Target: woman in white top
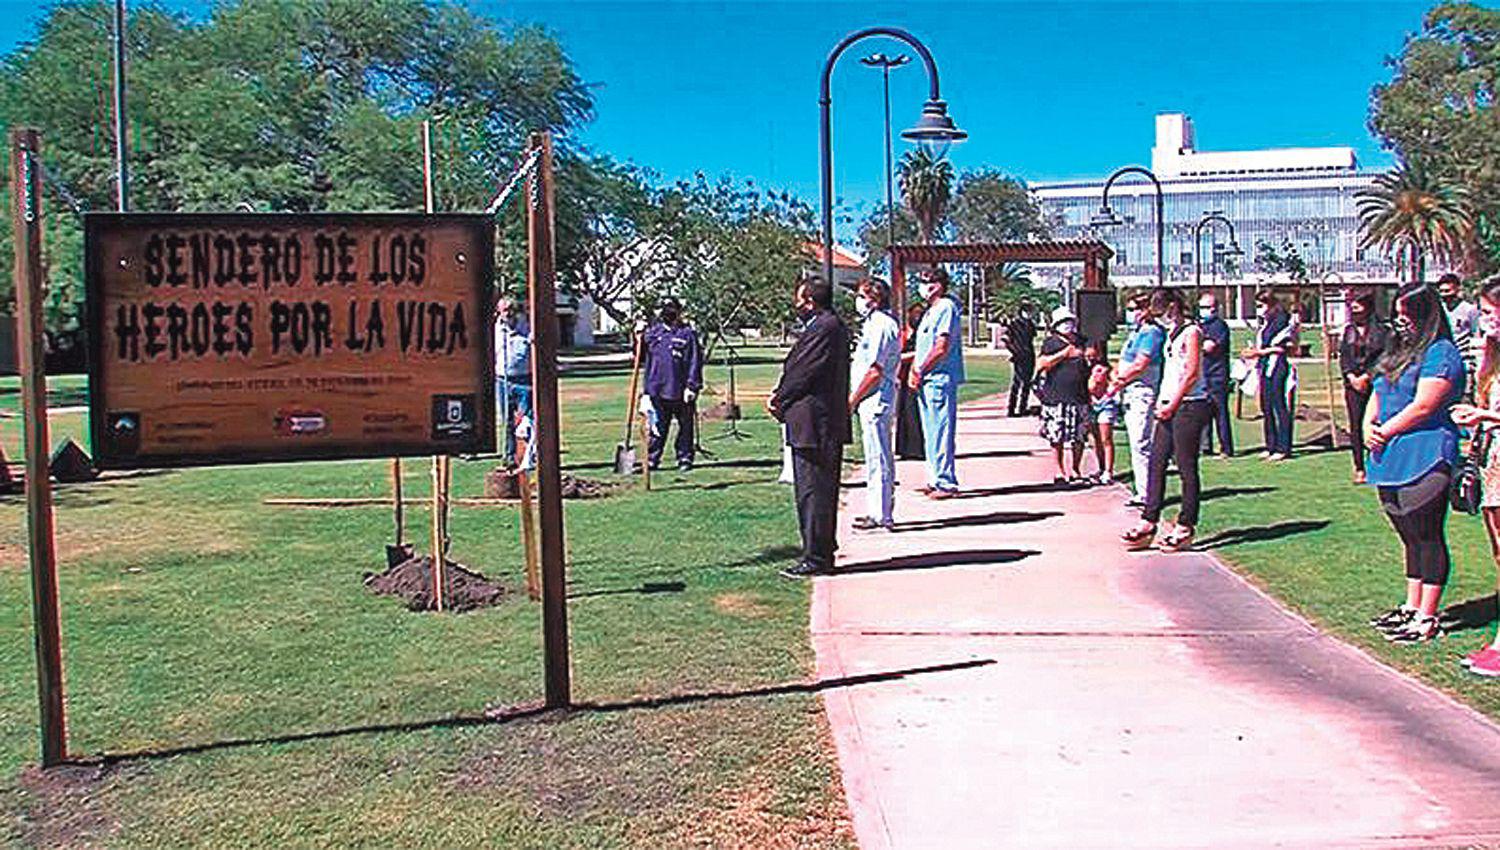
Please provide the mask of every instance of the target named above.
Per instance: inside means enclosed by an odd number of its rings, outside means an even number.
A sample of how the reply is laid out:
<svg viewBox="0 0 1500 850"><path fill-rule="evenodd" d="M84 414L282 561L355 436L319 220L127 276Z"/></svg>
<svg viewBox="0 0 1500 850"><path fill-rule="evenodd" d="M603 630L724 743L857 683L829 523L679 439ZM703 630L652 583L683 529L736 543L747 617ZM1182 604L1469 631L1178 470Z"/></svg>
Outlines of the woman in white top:
<svg viewBox="0 0 1500 850"><path fill-rule="evenodd" d="M1201 436L1214 416L1202 367L1202 332L1188 313L1180 291L1162 288L1153 292L1151 308L1167 329L1163 375L1157 402L1147 478L1147 494L1141 522L1123 534L1122 538L1131 550L1150 548L1154 540L1161 551L1174 552L1190 547L1199 516L1200 493L1199 460ZM1169 461L1175 461L1180 475L1182 492L1181 509L1171 529L1156 542L1157 528L1164 502L1166 474Z"/></svg>

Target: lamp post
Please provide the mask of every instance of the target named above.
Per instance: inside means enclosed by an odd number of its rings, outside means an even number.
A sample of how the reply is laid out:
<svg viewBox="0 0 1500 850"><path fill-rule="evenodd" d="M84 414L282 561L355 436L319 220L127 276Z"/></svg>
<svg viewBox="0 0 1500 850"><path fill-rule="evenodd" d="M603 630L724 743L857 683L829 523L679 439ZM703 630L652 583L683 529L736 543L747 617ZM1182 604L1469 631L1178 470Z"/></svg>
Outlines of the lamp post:
<svg viewBox="0 0 1500 850"><path fill-rule="evenodd" d="M1201 297L1201 238L1203 230L1209 225L1215 223L1221 223L1228 228L1230 240L1229 244L1224 252L1224 256L1243 256L1244 252L1238 244L1232 222L1220 213L1216 212L1209 212L1204 214L1194 228L1195 299Z"/></svg>
<svg viewBox="0 0 1500 850"><path fill-rule="evenodd" d="M878 67L882 70L884 95L884 144L888 234L887 251L895 242L894 203L893 198L893 155L891 125L891 107L889 81L889 75L892 68L904 66L910 62L909 57L901 53L891 58L882 53L876 53L859 60L868 67Z"/></svg>
<svg viewBox="0 0 1500 850"><path fill-rule="evenodd" d="M1150 179L1154 186L1156 195L1155 215L1156 235L1157 287L1165 286L1165 277L1164 236L1165 232L1164 209L1164 195L1161 182L1151 170L1140 166L1126 166L1117 170L1107 179L1103 189L1100 210L1092 217L1090 224L1097 226L1116 226L1124 223L1109 206L1109 192L1116 180L1127 174L1140 174Z"/></svg>
<svg viewBox="0 0 1500 850"><path fill-rule="evenodd" d="M895 27L871 27L846 35L830 52L822 72L820 88L820 173L821 179L823 278L832 286L834 282L833 255L833 192L831 118L831 77L836 60L853 44L868 37L887 36L906 42L913 48L925 65L929 81L929 95L917 124L901 133L903 138L921 145L937 158L941 158L952 143L962 142L968 135L957 127L947 113L947 106L941 97L937 67L929 50L909 32Z"/></svg>

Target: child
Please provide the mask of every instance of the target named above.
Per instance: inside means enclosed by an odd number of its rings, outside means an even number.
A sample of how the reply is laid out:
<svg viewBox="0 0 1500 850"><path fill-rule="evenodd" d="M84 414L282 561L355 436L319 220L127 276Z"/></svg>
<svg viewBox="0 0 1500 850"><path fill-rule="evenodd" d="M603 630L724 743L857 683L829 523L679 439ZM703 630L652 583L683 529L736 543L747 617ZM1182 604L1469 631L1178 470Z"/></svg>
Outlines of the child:
<svg viewBox="0 0 1500 850"><path fill-rule="evenodd" d="M1116 395L1109 392L1112 372L1108 359L1106 339L1089 343L1085 352L1090 369L1089 378L1089 390L1092 403L1092 414L1090 428L1099 469L1097 480L1099 484L1111 484L1114 479L1114 457L1113 426L1120 414L1120 404Z"/></svg>

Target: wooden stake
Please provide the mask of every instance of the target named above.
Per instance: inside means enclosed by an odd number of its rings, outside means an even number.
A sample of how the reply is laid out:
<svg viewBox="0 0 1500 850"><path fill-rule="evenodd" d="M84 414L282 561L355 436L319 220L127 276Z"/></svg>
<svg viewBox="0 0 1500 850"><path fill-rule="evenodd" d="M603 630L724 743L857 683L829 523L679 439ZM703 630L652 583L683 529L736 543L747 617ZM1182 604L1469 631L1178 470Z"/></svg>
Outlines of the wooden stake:
<svg viewBox="0 0 1500 850"><path fill-rule="evenodd" d="M564 519L561 489L560 427L557 375L559 332L556 310L553 216L553 166L552 141L549 132L532 133L529 148L540 152L539 161L527 180L528 272L533 335L534 442L535 446L539 511L539 541L542 588L546 706L553 708L571 705L571 680L568 637Z"/></svg>
<svg viewBox="0 0 1500 850"><path fill-rule="evenodd" d="M520 469L516 474L521 499L520 504L520 513L525 572L525 580L528 596L533 601L540 601L542 594L537 547L536 520L534 512L534 498L529 473Z"/></svg>
<svg viewBox="0 0 1500 850"><path fill-rule="evenodd" d="M394 509L395 545L400 546L404 543L404 512L402 467L401 458L392 458L390 465Z"/></svg>
<svg viewBox="0 0 1500 850"><path fill-rule="evenodd" d="M67 759L65 706L53 509L49 476L49 432L47 419L43 306L44 292L42 254L39 134L32 128L18 128L12 132L11 175L15 259L14 278L18 315L17 328L22 395L28 537L41 725L42 763L44 767L59 765Z"/></svg>
<svg viewBox="0 0 1500 850"><path fill-rule="evenodd" d="M1327 397L1329 416L1330 449L1338 449L1338 419L1334 388L1335 374L1332 359L1332 349L1335 341L1331 328L1327 299L1326 280L1319 283L1319 301L1322 314L1320 324L1322 329L1325 369L1327 381Z"/></svg>
<svg viewBox="0 0 1500 850"><path fill-rule="evenodd" d="M651 474L649 452L649 448L651 436L649 421L646 417L642 417L640 422L641 436L641 453L640 451L643 489L648 492L651 490Z"/></svg>
<svg viewBox="0 0 1500 850"><path fill-rule="evenodd" d="M432 575L435 609L443 612L446 581L447 520L448 482L448 457L436 455L431 459L433 484L432 501ZM422 124L424 207L426 213L431 214L435 212L430 121L424 120Z"/></svg>

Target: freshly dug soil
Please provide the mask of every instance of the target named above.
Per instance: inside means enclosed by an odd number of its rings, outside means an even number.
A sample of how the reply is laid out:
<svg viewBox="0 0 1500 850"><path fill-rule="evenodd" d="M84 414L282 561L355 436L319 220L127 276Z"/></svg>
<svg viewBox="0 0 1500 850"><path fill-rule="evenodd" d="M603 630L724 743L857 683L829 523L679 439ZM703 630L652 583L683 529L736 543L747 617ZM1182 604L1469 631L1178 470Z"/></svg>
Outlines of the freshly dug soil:
<svg viewBox="0 0 1500 850"><path fill-rule="evenodd" d="M381 573L365 573L364 583L375 594L400 597L409 609L413 611L433 610L432 569L432 556L423 555L408 560ZM444 594L445 610L460 612L499 605L507 594L506 589L478 573L452 561L446 561Z"/></svg>
<svg viewBox="0 0 1500 850"><path fill-rule="evenodd" d="M563 499L587 499L598 498L610 495L614 487L610 484L596 480L579 478L564 474L561 478L561 490Z"/></svg>
<svg viewBox="0 0 1500 850"><path fill-rule="evenodd" d="M563 499L588 499L599 498L611 495L613 485L601 481L579 478L565 474L561 476L561 490ZM485 475L485 494L486 498L515 499L520 497L518 481L512 472L503 468L495 468ZM535 493L535 479L532 484Z"/></svg>
<svg viewBox="0 0 1500 850"><path fill-rule="evenodd" d="M725 421L742 419L742 410L739 404L731 404L727 401L722 401L705 409L702 414L704 419L710 421Z"/></svg>

